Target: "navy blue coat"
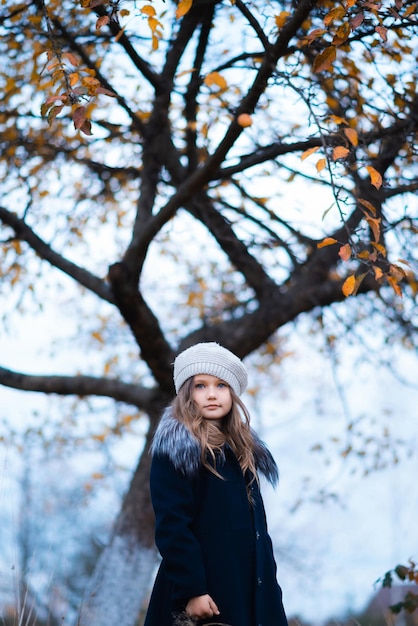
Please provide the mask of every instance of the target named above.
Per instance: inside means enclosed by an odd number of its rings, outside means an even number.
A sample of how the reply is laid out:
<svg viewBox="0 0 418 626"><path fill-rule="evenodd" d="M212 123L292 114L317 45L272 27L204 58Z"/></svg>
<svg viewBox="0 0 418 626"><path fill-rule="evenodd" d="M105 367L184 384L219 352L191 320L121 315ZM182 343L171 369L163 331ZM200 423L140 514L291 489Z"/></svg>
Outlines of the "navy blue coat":
<svg viewBox="0 0 418 626"><path fill-rule="evenodd" d="M227 447L217 460L217 469L223 479L217 477L201 465L199 444L185 426L166 413L157 431L154 441L150 483L152 500L156 518L156 543L162 557L145 621L145 626L173 626L173 614L183 611L189 598L209 593L220 610L220 615L199 623L219 622L233 626L287 626L283 607L281 590L276 579L276 569L271 540L268 534L264 507L257 481L252 482L252 506L247 498L246 479L233 452ZM273 483L277 478L277 468L266 446L257 439L255 454L258 471L263 472Z"/></svg>

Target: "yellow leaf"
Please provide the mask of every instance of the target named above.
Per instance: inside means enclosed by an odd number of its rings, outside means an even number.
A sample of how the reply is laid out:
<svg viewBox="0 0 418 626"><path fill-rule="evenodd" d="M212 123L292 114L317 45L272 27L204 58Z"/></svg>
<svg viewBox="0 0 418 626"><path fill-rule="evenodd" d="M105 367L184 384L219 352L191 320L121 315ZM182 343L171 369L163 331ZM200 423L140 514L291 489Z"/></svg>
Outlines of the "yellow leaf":
<svg viewBox="0 0 418 626"><path fill-rule="evenodd" d="M364 279L367 275L367 271L357 276L353 275L347 278L343 286L343 293L347 296L352 295L356 295L360 286ZM346 288L347 292L349 291L349 293L344 293L344 288Z"/></svg>
<svg viewBox="0 0 418 626"><path fill-rule="evenodd" d="M339 116L335 115L330 115L328 119L332 121L336 124L339 125L343 124L347 124L347 121L343 118Z"/></svg>
<svg viewBox="0 0 418 626"><path fill-rule="evenodd" d="M317 56L314 60L313 65L313 72L317 73L331 69L332 65L336 58L336 49L334 46L330 46L319 54Z"/></svg>
<svg viewBox="0 0 418 626"><path fill-rule="evenodd" d="M345 280L343 284L342 289L343 294L347 297L351 295L354 291L356 281L355 276L356 275L351 275Z"/></svg>
<svg viewBox="0 0 418 626"><path fill-rule="evenodd" d="M142 13L149 16L155 16L156 14L155 8L153 6L149 5L144 5L146 6L142 7L141 12Z"/></svg>
<svg viewBox="0 0 418 626"><path fill-rule="evenodd" d="M282 28L286 22L290 14L288 11L282 11L280 14L275 16L275 21L276 25L278 28Z"/></svg>
<svg viewBox="0 0 418 626"><path fill-rule="evenodd" d="M352 252L350 244L346 244L340 247L338 254L343 261L347 261L351 258L351 254Z"/></svg>
<svg viewBox="0 0 418 626"><path fill-rule="evenodd" d="M326 159L324 158L320 158L322 159L319 159L316 165L316 168L318 173L322 171L326 166Z"/></svg>
<svg viewBox="0 0 418 626"><path fill-rule="evenodd" d="M333 151L333 160L335 161L341 158L345 158L349 153L349 149L343 146L336 146Z"/></svg>
<svg viewBox="0 0 418 626"><path fill-rule="evenodd" d="M344 43L347 39L351 31L350 26L347 22L345 22L338 28L333 38L332 42L335 46L339 46Z"/></svg>
<svg viewBox="0 0 418 626"><path fill-rule="evenodd" d="M383 273L381 269L377 266L373 266L373 270L375 275L375 279L378 280L382 278L383 277Z"/></svg>
<svg viewBox="0 0 418 626"><path fill-rule="evenodd" d="M303 161L311 155L318 151L321 148L318 146L307 149L306 152L305 150L301 156L301 160Z"/></svg>
<svg viewBox="0 0 418 626"><path fill-rule="evenodd" d="M385 246L384 246L381 244L373 241L371 244L382 256L386 257L387 253Z"/></svg>
<svg viewBox="0 0 418 626"><path fill-rule="evenodd" d="M71 87L74 87L77 83L79 79L79 74L77 73L70 73L68 77L70 84Z"/></svg>
<svg viewBox="0 0 418 626"><path fill-rule="evenodd" d="M417 4L415 3L411 5L405 10L404 17L405 18L409 17L409 16L417 10Z"/></svg>
<svg viewBox="0 0 418 626"><path fill-rule="evenodd" d="M318 249L319 248L322 248L337 243L337 240L333 238L329 237L327 237L317 244Z"/></svg>
<svg viewBox="0 0 418 626"><path fill-rule="evenodd" d="M106 440L107 434L108 433L103 433L101 434L97 434L93 435L93 439L100 442L104 442Z"/></svg>
<svg viewBox="0 0 418 626"><path fill-rule="evenodd" d="M191 9L192 3L193 0L180 0L177 7L176 12L176 19L179 19L185 15Z"/></svg>
<svg viewBox="0 0 418 626"><path fill-rule="evenodd" d="M338 6L327 13L327 14L324 18L324 23L327 27L329 25L336 20L340 20L344 16L346 12L344 7L342 6Z"/></svg>
<svg viewBox="0 0 418 626"><path fill-rule="evenodd" d="M382 177L381 175L374 167L370 166L366 166L366 168L369 174L371 179L371 183L376 189L380 189L380 188L382 184Z"/></svg>
<svg viewBox="0 0 418 626"><path fill-rule="evenodd" d="M156 35L158 35L157 29L162 26L161 22L159 20L152 16L151 15L148 19L148 24L152 32Z"/></svg>
<svg viewBox="0 0 418 626"><path fill-rule="evenodd" d="M350 142L354 147L358 146L358 136L357 131L351 128L345 128L344 130L344 134L346 135Z"/></svg>
<svg viewBox="0 0 418 626"><path fill-rule="evenodd" d="M94 86L92 87L98 86L100 85L100 81L97 79L93 77L89 76L86 76L82 78L82 84L85 86Z"/></svg>
<svg viewBox="0 0 418 626"><path fill-rule="evenodd" d="M217 72L212 72L205 76L204 82L207 86L211 86L214 84L218 86L222 90L227 88L227 83L225 79L222 75Z"/></svg>
<svg viewBox="0 0 418 626"><path fill-rule="evenodd" d="M15 239L11 243L11 245L17 254L21 254L22 252L22 248L21 243L20 241Z"/></svg>
<svg viewBox="0 0 418 626"><path fill-rule="evenodd" d="M104 342L104 340L102 336L99 332L96 331L92 333L92 337L98 341L99 343L103 344Z"/></svg>

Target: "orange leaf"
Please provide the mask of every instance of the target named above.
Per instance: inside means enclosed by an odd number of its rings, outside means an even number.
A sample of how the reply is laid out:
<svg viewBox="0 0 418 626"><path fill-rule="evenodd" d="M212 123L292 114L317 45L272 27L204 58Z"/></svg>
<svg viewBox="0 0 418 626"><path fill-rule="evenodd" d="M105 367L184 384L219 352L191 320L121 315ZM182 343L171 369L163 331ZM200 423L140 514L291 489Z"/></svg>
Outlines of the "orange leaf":
<svg viewBox="0 0 418 626"><path fill-rule="evenodd" d="M64 52L62 56L70 62L74 67L78 67L80 65L80 61L78 57L74 54L70 52Z"/></svg>
<svg viewBox="0 0 418 626"><path fill-rule="evenodd" d="M352 252L350 244L346 244L340 247L338 254L343 261L347 261L351 258L351 254Z"/></svg>
<svg viewBox="0 0 418 626"><path fill-rule="evenodd" d="M372 230L375 241L378 242L380 238L380 225L381 219L379 218L375 218L367 217L366 215L366 220Z"/></svg>
<svg viewBox="0 0 418 626"><path fill-rule="evenodd" d="M318 249L319 248L322 248L337 243L337 240L333 238L329 237L327 237L317 244Z"/></svg>
<svg viewBox="0 0 418 626"><path fill-rule="evenodd" d="M303 39L307 41L308 45L317 39L321 38L327 31L324 29L314 29Z"/></svg>
<svg viewBox="0 0 418 626"><path fill-rule="evenodd" d="M193 0L180 0L177 7L176 12L176 19L179 19L185 15L191 9L192 3Z"/></svg>
<svg viewBox="0 0 418 626"><path fill-rule="evenodd" d="M301 160L303 161L307 158L312 154L318 151L321 148L318 146L307 149L306 152L305 150L301 156Z"/></svg>
<svg viewBox="0 0 418 626"><path fill-rule="evenodd" d="M368 201L360 198L358 198L359 203L360 203L372 213L372 215L376 216L377 212L376 208Z"/></svg>
<svg viewBox="0 0 418 626"><path fill-rule="evenodd" d="M322 171L326 166L326 159L324 158L320 158L322 159L319 159L316 165L316 168L318 173Z"/></svg>
<svg viewBox="0 0 418 626"><path fill-rule="evenodd" d="M380 36L385 43L387 40L387 30L385 27L381 26L376 26L375 30Z"/></svg>
<svg viewBox="0 0 418 626"><path fill-rule="evenodd" d="M356 282L355 275L351 275L345 280L343 284L342 289L343 294L347 297L353 294L355 287Z"/></svg>
<svg viewBox="0 0 418 626"><path fill-rule="evenodd" d="M317 56L314 60L313 65L313 72L317 73L331 69L332 65L336 58L336 49L334 46L330 46L319 54Z"/></svg>
<svg viewBox="0 0 418 626"><path fill-rule="evenodd" d="M397 279L390 275L386 275L386 278L388 282L391 286L396 294L397 295L401 297L402 297L402 292L397 280Z"/></svg>
<svg viewBox="0 0 418 626"><path fill-rule="evenodd" d="M288 11L282 11L280 14L275 16L275 21L276 25L278 28L282 28L286 22L290 14Z"/></svg>
<svg viewBox="0 0 418 626"><path fill-rule="evenodd" d="M374 167L370 166L366 166L366 168L369 174L371 179L371 183L376 189L380 189L380 188L382 184L382 177L381 175Z"/></svg>
<svg viewBox="0 0 418 626"><path fill-rule="evenodd" d="M108 15L104 15L104 16L99 17L96 22L96 30L98 30L102 27L106 25L110 22L110 18Z"/></svg>
<svg viewBox="0 0 418 626"><path fill-rule="evenodd" d="M354 147L358 146L358 136L357 131L351 128L345 128L343 132L346 135L350 142Z"/></svg>
<svg viewBox="0 0 418 626"><path fill-rule="evenodd" d="M156 15L156 11L154 7L150 5L147 5L141 8L141 13L142 13L149 16L154 16Z"/></svg>
<svg viewBox="0 0 418 626"><path fill-rule="evenodd" d="M333 151L333 160L335 161L341 158L345 158L349 153L349 149L343 146L336 146Z"/></svg>

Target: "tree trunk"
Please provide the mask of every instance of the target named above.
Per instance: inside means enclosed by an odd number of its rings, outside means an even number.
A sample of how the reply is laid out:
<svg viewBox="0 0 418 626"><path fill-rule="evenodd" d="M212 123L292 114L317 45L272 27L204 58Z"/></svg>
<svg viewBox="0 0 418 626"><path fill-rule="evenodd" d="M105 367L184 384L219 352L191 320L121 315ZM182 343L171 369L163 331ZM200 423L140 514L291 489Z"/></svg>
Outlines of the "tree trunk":
<svg viewBox="0 0 418 626"><path fill-rule="evenodd" d="M78 618L77 626L135 626L152 581L152 577L158 558L154 542L154 519L149 490L149 473L151 458L149 450L157 419L154 415L147 437L146 444L124 500L108 545L102 552L86 590Z"/></svg>

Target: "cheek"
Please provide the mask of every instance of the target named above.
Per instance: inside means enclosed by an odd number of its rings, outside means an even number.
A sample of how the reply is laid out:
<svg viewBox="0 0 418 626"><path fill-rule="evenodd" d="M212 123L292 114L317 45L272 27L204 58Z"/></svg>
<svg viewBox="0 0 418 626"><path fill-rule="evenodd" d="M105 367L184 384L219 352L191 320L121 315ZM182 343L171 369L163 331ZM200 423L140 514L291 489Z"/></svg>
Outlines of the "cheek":
<svg viewBox="0 0 418 626"><path fill-rule="evenodd" d="M229 389L225 395L225 399L224 401L231 409L232 403L232 397L229 391Z"/></svg>
<svg viewBox="0 0 418 626"><path fill-rule="evenodd" d="M198 405L201 403L202 399L202 395L201 391L200 393L198 392L202 390L196 390L192 392L192 397L195 403Z"/></svg>

